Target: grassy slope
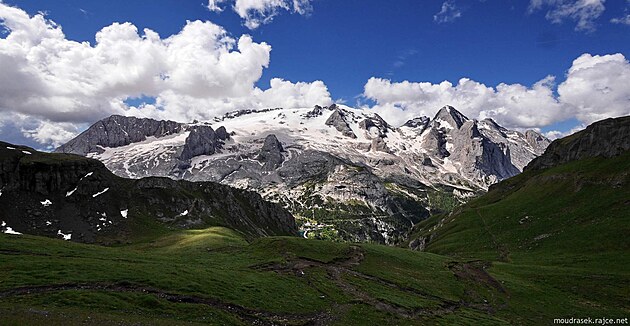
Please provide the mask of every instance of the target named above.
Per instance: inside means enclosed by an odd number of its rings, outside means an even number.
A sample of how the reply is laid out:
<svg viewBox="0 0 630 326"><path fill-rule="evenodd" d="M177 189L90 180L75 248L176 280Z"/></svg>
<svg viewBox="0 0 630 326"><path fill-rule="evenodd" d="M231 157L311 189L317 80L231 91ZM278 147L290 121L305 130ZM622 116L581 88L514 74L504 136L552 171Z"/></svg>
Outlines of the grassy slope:
<svg viewBox="0 0 630 326"><path fill-rule="evenodd" d="M630 152L622 156L610 159L596 158L578 161L542 171L529 171L502 183L487 194L469 203L450 216L433 217L417 225L415 237L432 235L426 250L433 253L449 255L458 259L482 259L495 262L489 272L505 284L510 293L509 307L497 315L502 317L507 311L519 313L521 322L548 322L550 317L584 317L607 316L628 317L630 312L630 242L627 237L630 233Z"/></svg>
<svg viewBox="0 0 630 326"><path fill-rule="evenodd" d="M471 281L456 278L449 268L451 258L376 245L355 245L282 237L260 239L250 244L229 229L211 228L206 230L186 231L171 234L153 241L129 246L107 247L79 244L41 237L0 235L0 313L3 324L76 324L86 321L109 324L125 323L156 324L196 323L241 324L277 322L281 324L303 324L317 320L329 324L420 324L424 322L449 323L453 321L494 324L502 321L486 312L494 309L491 303L483 303L484 298L504 295L480 282L471 288ZM467 293L473 288L479 290L479 297L471 298Z"/></svg>
<svg viewBox="0 0 630 326"><path fill-rule="evenodd" d="M630 271L628 215L630 155L610 160L595 159L576 162L542 172L528 172L510 180L446 218L431 218L419 226L417 236L427 235L432 226L444 224L435 230L427 253L367 244L349 244L281 237L264 238L249 243L235 232L222 228L163 233L141 243L115 247L92 246L39 237L0 235L0 312L3 324L77 324L85 322L100 324L177 324L200 323L227 324L304 324L317 321L332 325L447 324L550 324L555 317L627 317L630 313Z"/></svg>

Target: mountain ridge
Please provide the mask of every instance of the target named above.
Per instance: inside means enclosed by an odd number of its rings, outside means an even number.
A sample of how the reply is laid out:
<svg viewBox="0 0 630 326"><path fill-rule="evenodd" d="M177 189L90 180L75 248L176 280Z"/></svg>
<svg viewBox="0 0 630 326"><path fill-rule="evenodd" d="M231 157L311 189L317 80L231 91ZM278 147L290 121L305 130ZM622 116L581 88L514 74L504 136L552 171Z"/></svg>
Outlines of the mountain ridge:
<svg viewBox="0 0 630 326"><path fill-rule="evenodd" d="M72 154L41 153L30 148L0 142L0 217L4 233L10 228L17 232L54 237L62 235L68 240L100 243L123 242L156 232L160 232L170 229L187 229L213 225L229 227L249 238L271 235L298 235L294 218L285 210L276 204L266 202L258 194L210 182L193 183L183 180L155 177L136 179L125 179L112 174L102 162Z"/></svg>
<svg viewBox="0 0 630 326"><path fill-rule="evenodd" d="M452 107L447 106L439 110L434 118L422 117L410 120L399 127L393 127L375 113L334 104L327 107L288 109L243 110L231 112L207 122L179 125L181 132L146 136L145 140L122 146L103 147L101 151L85 154L102 161L116 174L124 177L162 176L195 181L214 181L259 192L267 199L281 203L303 222L318 226L316 230L308 226L311 235L326 233L351 241L373 241L392 244L403 240L411 226L433 213L446 210L485 190L490 184L516 174L547 145L548 140L534 131L524 134L502 128L494 122L471 120ZM92 138L90 131L107 132L97 124L69 143L94 143L106 136ZM229 137L217 138L216 134L212 137L190 139L195 129L224 130ZM267 154L261 155L268 138L273 135L283 150L275 152L271 163ZM190 155L186 149L191 146L203 149ZM58 151L72 151L72 147L63 145ZM132 128L133 124L121 124Z"/></svg>

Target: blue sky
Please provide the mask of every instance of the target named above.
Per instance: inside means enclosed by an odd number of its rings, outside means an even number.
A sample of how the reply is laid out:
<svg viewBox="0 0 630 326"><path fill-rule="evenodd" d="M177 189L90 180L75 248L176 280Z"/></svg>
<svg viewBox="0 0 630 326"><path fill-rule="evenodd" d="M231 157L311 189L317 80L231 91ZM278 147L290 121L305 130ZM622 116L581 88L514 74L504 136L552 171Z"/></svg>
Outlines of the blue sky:
<svg viewBox="0 0 630 326"><path fill-rule="evenodd" d="M242 18L231 8L233 0L222 0L223 12L209 11L207 0L99 1L60 0L40 1L4 0L5 4L20 8L32 16L44 11L47 18L61 26L67 40L95 42L95 33L114 22L130 22L141 30L148 27L164 38L179 33L189 20L209 21L224 28L235 38L248 33L256 43L266 42L272 47L268 68L262 69L262 76L253 85L266 90L272 78L280 78L293 82L312 82L318 79L325 84L332 100L344 102L350 106L384 104L378 96L364 96L366 83L371 77L387 80L394 84L405 81L437 84L445 80L457 85L460 78L468 78L489 87L495 87L500 83L521 85L528 87L550 75L556 77L555 84L562 83L574 60L585 53L602 56L619 53L626 58L630 55L630 25L610 21L628 14L630 2L600 0L606 9L591 21L590 29L576 30L579 22L576 16L567 15L554 22L552 15L555 8L544 0L532 0L543 3L537 10L527 11L532 3L522 0L464 0L434 1L402 0L389 1L375 0L303 0L310 5L308 13L303 15L287 10L279 10L273 21L253 29L246 27ZM540 123L522 124L523 127L534 126L546 131L555 130L565 132L587 121L567 115ZM454 19L440 22L443 17L435 17L446 3L459 13ZM127 103L137 106L138 100ZM570 0L559 3L572 4ZM555 85L552 90L557 95Z"/></svg>
<svg viewBox="0 0 630 326"><path fill-rule="evenodd" d="M140 28L150 28L164 37L179 32L187 20L209 20L224 27L234 35L251 34L256 42L265 41L273 47L271 64L259 82L264 88L274 76L296 81L324 80L334 99L345 99L352 105L355 96L362 94L365 81L374 76L400 81L405 80L437 82L448 80L455 82L464 76L492 86L502 83L519 83L530 85L548 75L563 76L573 60L583 53L599 54L630 53L630 26L609 23L610 19L622 15L626 5L623 1L608 1L606 10L596 22L598 30L588 33L575 31L575 23L569 20L556 25L545 19L545 10L527 14L528 2L521 0L456 1L463 15L453 22L439 24L434 21L434 15L440 11L443 1L397 0L393 1L351 0L317 0L312 3L313 11L307 16L287 13L279 15L271 23L254 30L247 29L235 13L228 11L218 13L210 12L200 0L167 0L139 1L117 0L101 1L61 0L39 1L4 1L16 5L32 14L42 11L47 12L49 18L60 24L69 39L94 42L94 33L113 22L131 22ZM394 64L399 61L403 61L402 67Z"/></svg>

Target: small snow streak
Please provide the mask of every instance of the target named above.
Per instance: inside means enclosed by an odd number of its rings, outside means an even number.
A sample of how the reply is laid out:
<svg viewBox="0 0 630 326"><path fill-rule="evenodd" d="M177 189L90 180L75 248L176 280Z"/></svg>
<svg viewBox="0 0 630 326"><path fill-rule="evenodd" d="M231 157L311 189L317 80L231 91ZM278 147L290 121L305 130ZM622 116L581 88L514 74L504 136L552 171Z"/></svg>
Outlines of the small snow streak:
<svg viewBox="0 0 630 326"><path fill-rule="evenodd" d="M102 191L92 195L93 197L94 198L95 198L100 195L108 191L109 189L110 188L106 188Z"/></svg>
<svg viewBox="0 0 630 326"><path fill-rule="evenodd" d="M49 199L45 199L47 200L40 202L44 207L48 207L48 206L52 205L52 203Z"/></svg>
<svg viewBox="0 0 630 326"><path fill-rule="evenodd" d="M66 193L66 197L68 197L72 195L78 188L79 187L75 187L74 189Z"/></svg>

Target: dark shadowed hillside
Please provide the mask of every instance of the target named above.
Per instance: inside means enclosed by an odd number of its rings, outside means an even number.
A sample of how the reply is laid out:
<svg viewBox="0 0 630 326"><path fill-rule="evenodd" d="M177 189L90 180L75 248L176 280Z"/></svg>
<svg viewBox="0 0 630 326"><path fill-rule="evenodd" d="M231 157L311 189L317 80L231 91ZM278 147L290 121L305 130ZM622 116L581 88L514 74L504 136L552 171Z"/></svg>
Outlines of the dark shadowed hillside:
<svg viewBox="0 0 630 326"><path fill-rule="evenodd" d="M297 229L293 217L278 205L264 201L258 194L210 182L188 182L156 177L133 180L116 177L98 161L71 154L55 154L41 153L28 148L0 142L0 219L4 225L18 232L56 237L82 242L134 241L138 238L163 233L170 229L182 229L223 226L236 230L249 238L274 235L297 235Z"/></svg>

